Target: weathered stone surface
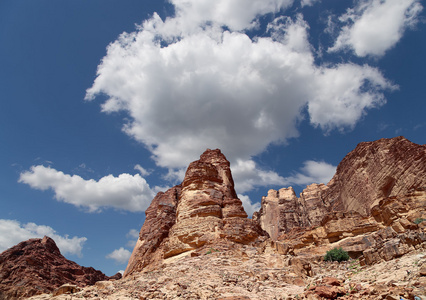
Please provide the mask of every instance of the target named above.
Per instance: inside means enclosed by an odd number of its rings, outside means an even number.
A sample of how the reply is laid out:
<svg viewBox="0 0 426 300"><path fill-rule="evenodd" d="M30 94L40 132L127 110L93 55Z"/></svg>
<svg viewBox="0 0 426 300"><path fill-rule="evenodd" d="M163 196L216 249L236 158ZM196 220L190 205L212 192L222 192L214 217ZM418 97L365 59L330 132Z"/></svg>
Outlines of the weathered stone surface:
<svg viewBox="0 0 426 300"><path fill-rule="evenodd" d="M64 294L72 294L77 293L80 289L75 285L69 284L65 284L61 286L60 287L53 291L52 296L56 296Z"/></svg>
<svg viewBox="0 0 426 300"><path fill-rule="evenodd" d="M234 188L234 184L230 168L230 164L220 150L212 150L208 149L201 155L199 160L193 162L189 165L182 184L156 196L146 213L146 219L124 275L125 276L141 270L150 265L151 267L165 259L209 245L213 245L221 240L225 240L241 244L248 244L254 242L258 237L266 234L257 223L247 217L241 202L238 198Z"/></svg>
<svg viewBox="0 0 426 300"><path fill-rule="evenodd" d="M307 227L311 224L305 207L301 201L296 195L292 187L288 188L283 188L278 191L272 189L268 191L268 195L262 198L260 211L255 215L253 219L259 222L260 226L267 232L273 240L277 240L280 234L290 231L293 228Z"/></svg>
<svg viewBox="0 0 426 300"><path fill-rule="evenodd" d="M336 173L328 185L329 189L324 193L324 197L332 206L333 210L347 211L352 210L359 212L364 215L369 215L373 206L381 199L394 196L407 194L416 189L426 188L426 145L419 145L411 142L403 137L397 137L390 139L382 139L372 142L365 142L361 143L343 159L337 168Z"/></svg>
<svg viewBox="0 0 426 300"><path fill-rule="evenodd" d="M146 217L140 232L139 237L133 251L124 274L123 275L125 276L132 272L141 270L151 263L154 266L156 262L161 261L163 256L163 252L160 246L164 239L168 237L170 228L175 224L176 216L176 207L181 191L181 187L178 185L166 191L165 193L159 192L153 200L145 213Z"/></svg>
<svg viewBox="0 0 426 300"><path fill-rule="evenodd" d="M60 251L53 240L46 236L42 239L32 239L22 242L0 254L0 299L20 299L34 295L50 292L66 283L82 287L88 285L92 285L96 282L102 280L108 280L109 278L101 272L89 267L83 267L67 259L61 255Z"/></svg>
<svg viewBox="0 0 426 300"><path fill-rule="evenodd" d="M374 208L381 200L408 194L414 191L426 190L426 145L417 145L402 137L397 137L392 139L382 139L377 141L361 143L343 159L337 168L336 173L328 184L310 184L297 198L292 188L283 188L278 191L270 190L267 196L262 198L260 211L253 216L253 220L257 221L264 230L268 232L273 239L277 239L283 234L287 234L294 229L316 227L321 225L323 217L334 212L345 212L354 211L365 217L378 215ZM387 214L381 214L382 218L393 224L394 229L399 232L404 232L411 225L415 212L406 219L398 218L400 223L392 223L397 212L402 213L405 209L402 204L387 208ZM334 225L341 227L345 224L340 225L335 221ZM370 230L368 223L366 229L358 228L362 230ZM333 229L334 233L338 234L338 230ZM335 238L342 239L342 235ZM417 212L418 216L423 215Z"/></svg>

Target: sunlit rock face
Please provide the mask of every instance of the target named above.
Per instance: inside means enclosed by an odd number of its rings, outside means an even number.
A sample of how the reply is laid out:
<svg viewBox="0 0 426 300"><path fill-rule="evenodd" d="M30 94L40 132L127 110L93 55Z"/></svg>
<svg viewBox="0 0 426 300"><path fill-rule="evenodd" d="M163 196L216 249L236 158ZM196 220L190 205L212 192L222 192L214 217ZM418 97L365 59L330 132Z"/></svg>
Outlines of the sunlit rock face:
<svg viewBox="0 0 426 300"><path fill-rule="evenodd" d="M230 164L220 150L212 150L208 149L201 155L199 160L193 162L189 165L182 184L156 196L146 212L146 219L126 270L124 276L148 267L152 267L160 263L164 259L208 245L212 245L224 240L234 243L245 244L255 242L258 237L265 234L258 224L247 217L241 202L238 198L234 188L234 184L230 168Z"/></svg>
<svg viewBox="0 0 426 300"><path fill-rule="evenodd" d="M389 197L406 194L412 191L426 186L426 145L419 145L411 142L403 137L397 137L390 139L382 139L372 142L365 142L358 144L356 148L347 155L338 166L336 173L328 185L329 189L324 194L324 199L330 203L333 210L353 210L365 215L371 214L371 208L384 198Z"/></svg>
<svg viewBox="0 0 426 300"><path fill-rule="evenodd" d="M426 188L426 145L415 144L402 137L397 137L390 139L382 139L372 142L365 142L361 143L343 159L337 168L336 173L328 184L311 184L297 197L292 188L283 188L278 191L270 190L267 196L262 198L261 209L254 216L262 228L268 232L272 239L276 239L282 234L287 233L295 228L306 228L320 225L324 216L331 212L347 212L354 211L365 217L371 216L372 208L385 198L408 194L415 190Z"/></svg>

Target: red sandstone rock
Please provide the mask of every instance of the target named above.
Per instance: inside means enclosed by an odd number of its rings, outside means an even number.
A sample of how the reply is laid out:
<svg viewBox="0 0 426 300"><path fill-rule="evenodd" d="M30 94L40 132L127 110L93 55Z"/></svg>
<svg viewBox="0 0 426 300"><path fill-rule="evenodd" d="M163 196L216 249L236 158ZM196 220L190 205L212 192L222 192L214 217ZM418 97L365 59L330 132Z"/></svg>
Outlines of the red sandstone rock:
<svg viewBox="0 0 426 300"><path fill-rule="evenodd" d="M47 293L52 291L66 283L83 287L87 285L92 285L97 281L111 279L109 277L91 267L83 267L72 261L66 259L60 252L53 239L46 236L42 239L32 239L22 242L0 254L0 299L20 299L38 294Z"/></svg>
<svg viewBox="0 0 426 300"><path fill-rule="evenodd" d="M373 206L381 199L394 196L407 194L416 189L426 188L426 145L419 145L411 142L403 137L397 137L390 139L382 139L372 142L365 142L358 144L358 146L346 156L338 166L335 175L328 185L329 189L325 192L324 197L328 202L332 203L333 210L355 210L365 215L369 215Z"/></svg>
<svg viewBox="0 0 426 300"><path fill-rule="evenodd" d="M146 219L126 270L124 276L140 271L149 265L153 266L165 259L185 252L198 249L203 246L212 245L222 240L243 244L248 244L256 241L258 237L266 234L257 223L247 217L241 202L237 197L230 168L230 164L220 150L212 150L208 149L200 156L200 160L192 162L188 167L182 184L156 196L146 213Z"/></svg>
<svg viewBox="0 0 426 300"><path fill-rule="evenodd" d="M135 270L141 270L150 264L154 264L162 259L163 252L158 251L160 245L168 236L170 228L175 224L176 216L176 207L181 191L180 186L175 186L164 193L162 192L158 193L145 212L146 218L140 232L138 241L129 260L124 276Z"/></svg>
<svg viewBox="0 0 426 300"><path fill-rule="evenodd" d="M391 139L382 139L377 141L360 143L357 147L346 156L338 166L335 175L327 185L321 184L311 184L297 198L292 188L285 188L278 191L270 190L267 196L262 198L261 209L253 217L260 225L275 240L283 234L287 234L294 229L301 228L307 229L311 226L315 227L321 225L323 217L332 212L344 212L355 211L366 217L379 215L373 208L382 200L408 194L414 191L426 190L426 145L417 145L402 137L398 137ZM382 212L381 217L392 223L397 211L405 208L396 206L388 209L387 214ZM396 230L403 232L407 227L412 226L412 219L407 220L401 219L399 223L392 224Z"/></svg>

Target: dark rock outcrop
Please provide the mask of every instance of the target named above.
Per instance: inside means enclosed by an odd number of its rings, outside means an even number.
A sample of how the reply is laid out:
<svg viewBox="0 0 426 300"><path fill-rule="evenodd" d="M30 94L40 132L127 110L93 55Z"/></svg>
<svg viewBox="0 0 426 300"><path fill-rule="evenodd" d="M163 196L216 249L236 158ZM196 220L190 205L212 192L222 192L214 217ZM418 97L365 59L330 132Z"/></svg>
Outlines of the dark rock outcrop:
<svg viewBox="0 0 426 300"><path fill-rule="evenodd" d="M66 259L60 252L53 239L46 236L42 239L32 239L22 242L0 254L0 299L21 299L39 294L51 292L66 283L73 284L82 287L93 284L98 281L111 279L101 272L91 267L83 267L72 261ZM120 278L120 275L115 275L114 278Z"/></svg>

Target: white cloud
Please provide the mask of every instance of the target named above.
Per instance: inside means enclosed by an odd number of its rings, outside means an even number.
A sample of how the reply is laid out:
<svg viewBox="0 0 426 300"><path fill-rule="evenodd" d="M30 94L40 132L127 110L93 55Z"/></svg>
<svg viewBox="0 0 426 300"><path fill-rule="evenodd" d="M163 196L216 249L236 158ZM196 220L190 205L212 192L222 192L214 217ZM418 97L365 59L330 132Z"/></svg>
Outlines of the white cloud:
<svg viewBox="0 0 426 300"><path fill-rule="evenodd" d="M84 243L87 241L87 237L77 237L75 236L71 238L67 235L62 236L56 233L54 229L48 226L31 223L22 224L15 220L0 219L0 252L1 252L23 241L33 238L43 238L45 235L50 237L54 240L63 255L69 254L81 256Z"/></svg>
<svg viewBox="0 0 426 300"><path fill-rule="evenodd" d="M307 6L311 6L315 4L315 3L321 1L319 0L301 0L301 5L302 7Z"/></svg>
<svg viewBox="0 0 426 300"><path fill-rule="evenodd" d="M269 187L276 186L283 187L296 184L302 186L308 185L314 183L323 183L327 184L330 179L334 176L337 167L323 161L317 161L309 160L304 162L299 172L287 177L284 177L273 171L263 170L257 166L255 162L251 160L244 161L238 160L236 165L231 165L235 186L238 193L244 193L254 189L254 188L264 186ZM247 207L250 207L250 202L247 202Z"/></svg>
<svg viewBox="0 0 426 300"><path fill-rule="evenodd" d="M281 177L277 172L271 171L263 170L257 167L256 163L252 160L237 160L236 164L232 164L231 167L236 189L238 193L244 193L249 191L256 187L263 186L270 186L275 185L282 186L287 184L286 178Z"/></svg>
<svg viewBox="0 0 426 300"><path fill-rule="evenodd" d="M346 127L353 128L366 112L369 109L382 106L386 101L385 97L380 91L384 89L392 90L397 89L397 86L393 85L387 81L377 69L365 65L361 66L353 64L342 64L332 68L322 68L317 70L316 81L313 88L316 93L308 104L308 111L310 116L310 120L313 125L321 127L324 131L328 132L335 128L343 129Z"/></svg>
<svg viewBox="0 0 426 300"><path fill-rule="evenodd" d="M239 194L238 195L239 198L242 202L242 204L246 213L247 213L250 219L254 212L259 211L260 207L260 203L258 202L252 203L249 197L250 196Z"/></svg>
<svg viewBox="0 0 426 300"><path fill-rule="evenodd" d="M175 19L161 20L157 15L140 26L138 31L123 35L108 47L107 54L98 67L97 77L92 87L87 90L86 99L90 100L103 93L110 98L101 106L104 112L126 111L131 120L122 127L126 133L142 143L150 150L157 165L171 169L170 176L176 175L173 170L184 168L207 148L220 148L234 165L239 161L249 161L253 156L263 152L270 143L279 143L298 135L297 123L304 118L304 109L308 108L311 123L328 131L338 128L353 127L368 109L382 105L384 101L383 91L393 88L377 69L349 64L317 68L308 39L308 26L300 15L295 20L279 17L267 27L270 37L258 37L251 40L245 33L224 31L215 27L200 28L186 35L176 33Z"/></svg>
<svg viewBox="0 0 426 300"><path fill-rule="evenodd" d="M292 176L286 178L287 184L308 185L314 183L322 183L327 184L331 179L334 175L336 171L336 167L323 161L315 161L309 160L302 163L305 165L301 168L301 172L297 173Z"/></svg>
<svg viewBox="0 0 426 300"><path fill-rule="evenodd" d="M139 231L135 229L131 229L126 235L127 238L131 238L135 239L139 238Z"/></svg>
<svg viewBox="0 0 426 300"><path fill-rule="evenodd" d="M131 252L128 250L123 248L123 247L119 247L121 248L115 250L111 253L106 256L107 259L113 259L118 264L126 264L128 261L131 255Z"/></svg>
<svg viewBox="0 0 426 300"><path fill-rule="evenodd" d="M148 171L144 168L138 164L136 165L135 165L134 169L138 171L140 171L138 172L142 175L140 176L147 176L151 174L151 173L152 172Z"/></svg>
<svg viewBox="0 0 426 300"><path fill-rule="evenodd" d="M340 21L347 25L343 27L333 47L328 50L331 52L346 49L352 49L356 55L364 57L368 55L381 56L398 42L407 28L413 27L418 22L418 16L423 8L419 0L359 0L356 7L347 11L347 13L340 17Z"/></svg>
<svg viewBox="0 0 426 300"><path fill-rule="evenodd" d="M249 1L243 0L218 0L214 1L208 0L169 0L175 6L176 12L176 18L173 20L179 22L181 27L188 29L192 29L197 25L202 25L208 22L212 22L220 25L224 25L233 30L241 30L253 26L253 22L259 15L263 15L269 13L275 13L290 6L294 0L253 0Z"/></svg>
<svg viewBox="0 0 426 300"><path fill-rule="evenodd" d="M91 212L99 211L100 209L109 207L132 211L144 211L149 205L159 188L151 189L146 180L139 175L121 174L117 177L110 175L103 177L97 181L92 179L86 180L77 175L69 175L49 167L39 166L32 166L31 169L20 174L19 182L28 184L33 188L41 190L52 189L55 194L55 198L78 207L82 207L86 208Z"/></svg>
<svg viewBox="0 0 426 300"><path fill-rule="evenodd" d="M129 240L126 244L126 246L130 248L134 248L139 237L139 231L138 231L135 229L131 229L126 235L126 236Z"/></svg>

